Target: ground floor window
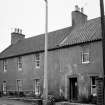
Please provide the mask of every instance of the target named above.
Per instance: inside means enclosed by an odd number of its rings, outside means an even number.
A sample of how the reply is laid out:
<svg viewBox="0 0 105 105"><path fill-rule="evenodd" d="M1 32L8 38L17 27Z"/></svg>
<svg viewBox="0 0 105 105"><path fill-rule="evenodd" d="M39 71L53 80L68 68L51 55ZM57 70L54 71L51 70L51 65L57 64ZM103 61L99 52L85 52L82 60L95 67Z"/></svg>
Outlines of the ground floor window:
<svg viewBox="0 0 105 105"><path fill-rule="evenodd" d="M18 92L21 92L22 91L23 81L21 80L17 80L17 88Z"/></svg>
<svg viewBox="0 0 105 105"><path fill-rule="evenodd" d="M40 79L34 79L34 91L35 95L40 95Z"/></svg>
<svg viewBox="0 0 105 105"><path fill-rule="evenodd" d="M3 94L6 95L7 91L7 85L6 81L3 81Z"/></svg>
<svg viewBox="0 0 105 105"><path fill-rule="evenodd" d="M90 77L91 83L91 95L93 96L97 96L96 84L96 80L97 76L92 76Z"/></svg>

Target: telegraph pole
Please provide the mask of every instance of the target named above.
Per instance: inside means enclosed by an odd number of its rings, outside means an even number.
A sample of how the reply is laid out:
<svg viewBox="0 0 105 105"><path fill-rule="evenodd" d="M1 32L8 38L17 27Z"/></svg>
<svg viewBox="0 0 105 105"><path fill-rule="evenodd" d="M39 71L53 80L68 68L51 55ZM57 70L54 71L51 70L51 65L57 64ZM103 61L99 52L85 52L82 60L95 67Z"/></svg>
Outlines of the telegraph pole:
<svg viewBox="0 0 105 105"><path fill-rule="evenodd" d="M48 50L48 2L49 1L45 0L45 49L44 62L44 84L43 97L44 98L43 103L45 105L47 104L48 92L48 86L47 73L48 65L47 67L48 63L47 65L48 61L48 52L47 54Z"/></svg>
<svg viewBox="0 0 105 105"><path fill-rule="evenodd" d="M104 5L103 0L100 0L100 8L101 18L101 22L102 36L102 41L103 55L103 100L104 102L103 101L104 105L105 105L105 99L104 101L105 97L105 27L104 14Z"/></svg>

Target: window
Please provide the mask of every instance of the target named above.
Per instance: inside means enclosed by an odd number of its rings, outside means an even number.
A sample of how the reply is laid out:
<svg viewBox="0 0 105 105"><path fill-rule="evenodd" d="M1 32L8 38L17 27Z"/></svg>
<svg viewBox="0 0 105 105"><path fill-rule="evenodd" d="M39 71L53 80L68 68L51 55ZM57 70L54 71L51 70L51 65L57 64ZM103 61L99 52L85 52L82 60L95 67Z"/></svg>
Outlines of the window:
<svg viewBox="0 0 105 105"><path fill-rule="evenodd" d="M3 62L3 71L6 72L7 72L7 62L6 58Z"/></svg>
<svg viewBox="0 0 105 105"><path fill-rule="evenodd" d="M36 68L40 68L40 54L35 54L35 66Z"/></svg>
<svg viewBox="0 0 105 105"><path fill-rule="evenodd" d="M35 95L40 95L40 79L35 79L34 82L34 91Z"/></svg>
<svg viewBox="0 0 105 105"><path fill-rule="evenodd" d="M21 92L22 91L23 81L21 80L17 80L17 88L18 92Z"/></svg>
<svg viewBox="0 0 105 105"><path fill-rule="evenodd" d="M81 51L82 49L81 56L81 60L82 64L86 64L90 62L89 59L90 61L89 57L90 59L89 55L89 51L90 45L84 45L86 44L82 45L81 46Z"/></svg>
<svg viewBox="0 0 105 105"><path fill-rule="evenodd" d="M89 63L89 53L85 52L83 52L82 55L82 63Z"/></svg>
<svg viewBox="0 0 105 105"><path fill-rule="evenodd" d="M7 91L7 86L6 81L3 81L3 94L6 95Z"/></svg>
<svg viewBox="0 0 105 105"><path fill-rule="evenodd" d="M22 57L18 57L18 70L21 71L22 71Z"/></svg>
<svg viewBox="0 0 105 105"><path fill-rule="evenodd" d="M90 77L91 81L91 95L96 96L97 95L96 86L96 80L97 76L92 76Z"/></svg>
<svg viewBox="0 0 105 105"><path fill-rule="evenodd" d="M82 54L82 63L89 63L89 51L83 51Z"/></svg>

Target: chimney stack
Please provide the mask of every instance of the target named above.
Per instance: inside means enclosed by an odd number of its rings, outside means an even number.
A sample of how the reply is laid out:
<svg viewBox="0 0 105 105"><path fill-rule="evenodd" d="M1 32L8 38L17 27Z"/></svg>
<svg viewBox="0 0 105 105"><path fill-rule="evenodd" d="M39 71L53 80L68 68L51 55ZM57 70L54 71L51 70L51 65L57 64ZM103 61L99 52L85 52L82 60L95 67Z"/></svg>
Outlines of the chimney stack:
<svg viewBox="0 0 105 105"><path fill-rule="evenodd" d="M15 44L19 41L24 39L25 37L26 36L22 34L22 30L18 28L16 28L15 27L14 32L11 33L11 44Z"/></svg>
<svg viewBox="0 0 105 105"><path fill-rule="evenodd" d="M77 26L81 24L84 24L87 20L87 15L84 14L84 9L82 7L81 10L77 4L75 7L75 11L72 11L72 25L73 27Z"/></svg>

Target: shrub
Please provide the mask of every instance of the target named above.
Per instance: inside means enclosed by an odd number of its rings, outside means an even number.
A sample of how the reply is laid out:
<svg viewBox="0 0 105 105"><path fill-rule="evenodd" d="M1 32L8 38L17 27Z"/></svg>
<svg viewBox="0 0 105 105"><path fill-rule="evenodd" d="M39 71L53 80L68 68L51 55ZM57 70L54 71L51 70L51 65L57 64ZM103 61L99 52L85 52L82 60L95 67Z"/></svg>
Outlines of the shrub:
<svg viewBox="0 0 105 105"><path fill-rule="evenodd" d="M19 96L22 97L24 97L24 95L25 97L24 92L19 92Z"/></svg>
<svg viewBox="0 0 105 105"><path fill-rule="evenodd" d="M56 96L52 95L48 95L47 104L48 105L54 105L55 102L59 102L66 101L68 100L64 98L66 97L62 96L57 95L59 96L55 95Z"/></svg>
<svg viewBox="0 0 105 105"><path fill-rule="evenodd" d="M86 95L81 95L83 96L80 96L79 102L84 103L90 103L90 98L85 96Z"/></svg>
<svg viewBox="0 0 105 105"><path fill-rule="evenodd" d="M14 93L15 96L18 96L18 92L16 90Z"/></svg>
<svg viewBox="0 0 105 105"><path fill-rule="evenodd" d="M55 97L53 95L48 95L47 104L48 105L54 105L55 101Z"/></svg>
<svg viewBox="0 0 105 105"><path fill-rule="evenodd" d="M11 91L7 93L9 93L9 96L14 96L14 93Z"/></svg>
<svg viewBox="0 0 105 105"><path fill-rule="evenodd" d="M96 104L97 102L97 96L91 96L93 95L89 96L89 100L92 104Z"/></svg>

